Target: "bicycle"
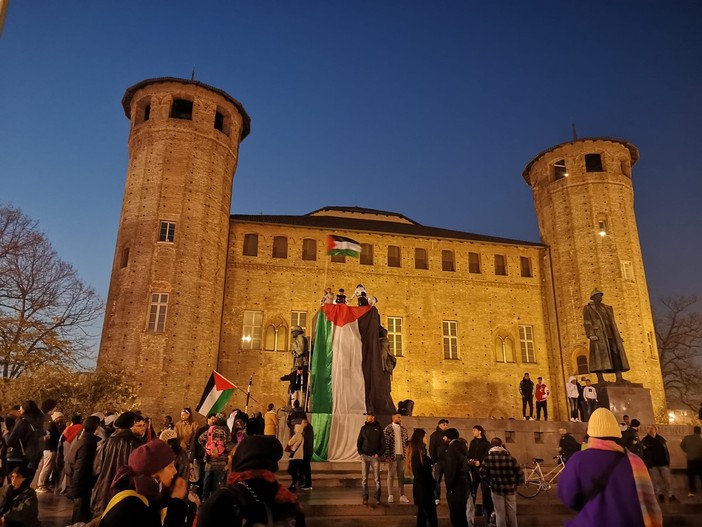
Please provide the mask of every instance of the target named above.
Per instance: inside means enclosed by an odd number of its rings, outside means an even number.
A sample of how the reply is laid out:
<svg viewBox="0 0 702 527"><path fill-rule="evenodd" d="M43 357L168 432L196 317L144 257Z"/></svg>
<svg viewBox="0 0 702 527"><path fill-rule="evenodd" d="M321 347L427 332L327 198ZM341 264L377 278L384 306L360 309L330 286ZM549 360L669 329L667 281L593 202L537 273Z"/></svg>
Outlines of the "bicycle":
<svg viewBox="0 0 702 527"><path fill-rule="evenodd" d="M562 455L553 457L557 462L556 466L544 475L540 464L545 460L540 458L533 458L533 465L525 465L525 471L527 471L524 482L517 487L517 493L524 498L532 498L538 495L542 490L547 491L551 489L556 479L564 469L565 464Z"/></svg>

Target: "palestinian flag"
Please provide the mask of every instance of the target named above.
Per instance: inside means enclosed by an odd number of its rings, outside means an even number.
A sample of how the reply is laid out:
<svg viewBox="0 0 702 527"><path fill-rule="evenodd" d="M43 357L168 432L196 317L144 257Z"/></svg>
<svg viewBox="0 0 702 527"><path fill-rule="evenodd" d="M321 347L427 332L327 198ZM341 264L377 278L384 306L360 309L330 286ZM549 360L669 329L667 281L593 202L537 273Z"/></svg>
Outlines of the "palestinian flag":
<svg viewBox="0 0 702 527"><path fill-rule="evenodd" d="M327 235L327 254L336 256L341 255L353 257L359 257L361 250L361 245L356 241L349 238L333 235Z"/></svg>
<svg viewBox="0 0 702 527"><path fill-rule="evenodd" d="M395 409L390 392L390 374L383 371L379 334L380 318L377 309L373 306L358 307L341 304L324 304L317 317L314 351L312 358L312 422L315 432L314 451L315 459L338 461L356 460L358 456L356 443L360 429L365 420L364 413L371 411L387 422Z"/></svg>
<svg viewBox="0 0 702 527"><path fill-rule="evenodd" d="M201 415L206 416L212 413L217 413L223 411L227 402L228 402L237 386L217 372L213 371L207 384L196 410Z"/></svg>

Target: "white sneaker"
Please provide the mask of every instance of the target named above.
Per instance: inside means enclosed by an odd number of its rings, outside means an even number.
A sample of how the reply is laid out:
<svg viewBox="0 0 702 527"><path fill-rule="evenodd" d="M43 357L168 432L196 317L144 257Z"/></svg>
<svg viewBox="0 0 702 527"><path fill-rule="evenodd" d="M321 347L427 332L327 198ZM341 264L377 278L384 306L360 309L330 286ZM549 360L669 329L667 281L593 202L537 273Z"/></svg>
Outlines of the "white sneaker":
<svg viewBox="0 0 702 527"><path fill-rule="evenodd" d="M409 501L407 497L403 495L401 495L399 499L400 502L403 503L409 503Z"/></svg>
<svg viewBox="0 0 702 527"><path fill-rule="evenodd" d="M440 499L435 499L435 505L438 505L436 506L440 505ZM694 494L693 495L694 497Z"/></svg>
<svg viewBox="0 0 702 527"><path fill-rule="evenodd" d="M394 498L392 494L388 496L388 500L387 501L388 503L392 503L394 502Z"/></svg>

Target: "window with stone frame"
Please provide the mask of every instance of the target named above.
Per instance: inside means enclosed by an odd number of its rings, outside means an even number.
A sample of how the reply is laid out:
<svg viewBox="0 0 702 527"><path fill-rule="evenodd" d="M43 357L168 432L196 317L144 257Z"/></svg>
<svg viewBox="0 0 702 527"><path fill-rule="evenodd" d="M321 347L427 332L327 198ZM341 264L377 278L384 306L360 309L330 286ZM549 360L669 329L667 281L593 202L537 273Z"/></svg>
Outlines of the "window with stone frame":
<svg viewBox="0 0 702 527"><path fill-rule="evenodd" d="M522 256L520 258L521 277L533 277L531 258Z"/></svg>
<svg viewBox="0 0 702 527"><path fill-rule="evenodd" d="M283 259L288 257L288 241L287 237L283 236L274 236L273 240L272 253L272 258L279 258Z"/></svg>
<svg viewBox="0 0 702 527"><path fill-rule="evenodd" d="M390 353L396 357L403 357L403 320L401 317L389 316L387 318L387 325L388 337Z"/></svg>
<svg viewBox="0 0 702 527"><path fill-rule="evenodd" d="M469 273L476 274L481 274L481 261L480 254L476 252L468 252L469 260Z"/></svg>
<svg viewBox="0 0 702 527"><path fill-rule="evenodd" d="M458 356L457 321L451 320L444 320L442 323L443 343L444 359L449 360L457 360Z"/></svg>
<svg viewBox="0 0 702 527"><path fill-rule="evenodd" d="M507 335L497 335L495 339L495 360L499 363L515 363L514 348L514 343L512 338Z"/></svg>
<svg viewBox="0 0 702 527"><path fill-rule="evenodd" d="M442 250L442 271L446 271L453 272L455 271L455 261L454 252L450 250Z"/></svg>
<svg viewBox="0 0 702 527"><path fill-rule="evenodd" d="M503 276L507 276L507 272L506 257L500 254L496 254L494 257L495 271L495 275Z"/></svg>
<svg viewBox="0 0 702 527"><path fill-rule="evenodd" d="M245 256L257 256L258 252L258 234L252 233L244 234L243 250L242 254Z"/></svg>
<svg viewBox="0 0 702 527"><path fill-rule="evenodd" d="M360 265L374 265L374 248L373 244L365 243L361 243L361 251L360 255L359 260Z"/></svg>
<svg viewBox="0 0 702 527"><path fill-rule="evenodd" d="M414 261L415 265L415 269L420 269L425 270L429 269L428 254L426 248L415 248L415 257Z"/></svg>
<svg viewBox="0 0 702 527"><path fill-rule="evenodd" d="M276 317L267 324L264 337L264 344L263 346L265 351L288 352L289 350L288 341L290 333L287 324L283 321L281 317Z"/></svg>
<svg viewBox="0 0 702 527"><path fill-rule="evenodd" d="M302 260L307 261L316 261L317 257L317 241L314 239L303 239L302 250Z"/></svg>
<svg viewBox="0 0 702 527"><path fill-rule="evenodd" d="M553 163L553 172L554 180L559 180L569 176L566 167L565 160L559 160Z"/></svg>
<svg viewBox="0 0 702 527"><path fill-rule="evenodd" d="M631 261L621 261L621 271L623 280L630 282L635 282L634 275L633 265Z"/></svg>
<svg viewBox="0 0 702 527"><path fill-rule="evenodd" d="M243 314L242 339L241 349L246 350L260 350L262 347L262 331L263 311L247 310Z"/></svg>
<svg viewBox="0 0 702 527"><path fill-rule="evenodd" d="M604 172L603 167L602 158L601 154L595 153L585 154L585 164L586 172Z"/></svg>
<svg viewBox="0 0 702 527"><path fill-rule="evenodd" d="M307 311L302 311L292 310L291 313L291 327L295 326L299 326L306 331L307 327Z"/></svg>
<svg viewBox="0 0 702 527"><path fill-rule="evenodd" d="M401 249L399 246L389 245L388 248L388 256L387 263L388 267L401 267Z"/></svg>
<svg viewBox="0 0 702 527"><path fill-rule="evenodd" d="M519 325L519 330L521 354L522 363L536 363L535 354L534 337L532 325Z"/></svg>
<svg viewBox="0 0 702 527"><path fill-rule="evenodd" d="M167 221L160 221L159 238L159 242L174 242L176 225L175 222Z"/></svg>
<svg viewBox="0 0 702 527"><path fill-rule="evenodd" d="M165 293L152 293L151 298L149 312L149 317L147 327L147 331L153 333L162 333L165 331L165 327L169 294Z"/></svg>
<svg viewBox="0 0 702 527"><path fill-rule="evenodd" d="M193 101L185 99L174 99L171 106L170 117L174 119L192 120L193 110Z"/></svg>

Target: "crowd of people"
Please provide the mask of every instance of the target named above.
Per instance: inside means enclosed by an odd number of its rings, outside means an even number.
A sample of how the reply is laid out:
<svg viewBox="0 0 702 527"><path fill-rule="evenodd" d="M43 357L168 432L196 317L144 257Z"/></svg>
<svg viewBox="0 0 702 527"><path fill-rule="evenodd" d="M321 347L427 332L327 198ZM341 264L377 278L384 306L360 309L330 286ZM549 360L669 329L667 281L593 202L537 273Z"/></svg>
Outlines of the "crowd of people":
<svg viewBox="0 0 702 527"><path fill-rule="evenodd" d="M49 399L39 405L31 400L10 408L1 418L0 457L0 526L15 527L39 526L37 493L52 492L63 494L73 502L72 524L106 527L130 525L148 527L154 526L189 527L195 522L202 527L218 524L225 509L235 525L276 522L287 525L305 526L304 514L294 494L298 481L302 488L311 489L312 428L306 418L295 424L297 431L286 448L290 453L290 465L297 467L291 487L285 489L274 476L284 452L277 435L278 419L270 404L265 419L261 413L250 415L235 409L228 417L222 413L209 414L204 425L197 424L190 408L183 408L177 423L168 415L157 431L152 420L137 411L104 414L99 412L85 418L75 415L67 422L56 401Z"/></svg>
<svg viewBox="0 0 702 527"><path fill-rule="evenodd" d="M590 416L599 405L597 389L592 383L590 379L584 376L578 381L576 376L571 376L566 385L566 394L569 404L570 422L587 422ZM542 414L544 421L548 421L548 399L551 393L549 388L543 381L543 377L538 377L536 384L531 380L529 373L525 373L519 384L519 391L522 402L522 415L525 420L534 420L534 400L536 404L536 420L541 420Z"/></svg>

